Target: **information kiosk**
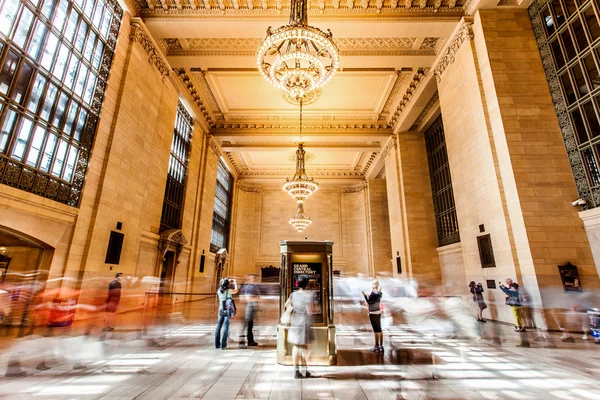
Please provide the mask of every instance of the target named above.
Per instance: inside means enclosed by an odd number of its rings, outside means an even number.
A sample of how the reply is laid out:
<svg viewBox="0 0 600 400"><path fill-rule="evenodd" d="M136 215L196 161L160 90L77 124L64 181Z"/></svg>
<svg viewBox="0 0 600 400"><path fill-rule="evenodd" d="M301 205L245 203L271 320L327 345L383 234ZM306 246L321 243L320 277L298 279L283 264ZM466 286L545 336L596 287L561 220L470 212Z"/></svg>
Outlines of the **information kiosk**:
<svg viewBox="0 0 600 400"><path fill-rule="evenodd" d="M312 322L312 328L315 340L309 348L310 352L309 365L335 365L337 361L337 356L335 336L333 296L332 250L333 242L329 241L282 241L280 245L281 259L280 278L281 292L279 318L285 311L285 304L291 293L298 290L298 276L307 275L309 279L308 289L314 293L314 300ZM287 342L288 325L278 324L277 351L277 363L285 365L293 365L292 354L293 345Z"/></svg>

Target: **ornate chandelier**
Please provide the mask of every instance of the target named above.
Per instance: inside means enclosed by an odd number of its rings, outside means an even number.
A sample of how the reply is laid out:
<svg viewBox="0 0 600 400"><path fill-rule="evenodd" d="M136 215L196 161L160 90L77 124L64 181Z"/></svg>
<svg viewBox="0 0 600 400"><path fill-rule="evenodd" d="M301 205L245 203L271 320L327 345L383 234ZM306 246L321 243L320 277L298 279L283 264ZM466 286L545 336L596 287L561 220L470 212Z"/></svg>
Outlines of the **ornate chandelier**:
<svg viewBox="0 0 600 400"><path fill-rule="evenodd" d="M290 218L289 223L299 232L301 232L312 223L310 217L306 216L304 212L303 202L298 202L298 206L296 215L292 218Z"/></svg>
<svg viewBox="0 0 600 400"><path fill-rule="evenodd" d="M296 151L296 172L292 178L286 178L286 182L282 186L283 190L285 191L299 203L303 202L312 194L318 190L318 183L315 182L314 179L308 176L305 170L305 153L302 142L300 142ZM302 101L300 101L300 138L302 138Z"/></svg>
<svg viewBox="0 0 600 400"><path fill-rule="evenodd" d="M308 93L323 86L333 77L339 62L338 50L332 39L331 30L326 33L319 29L308 25L308 0L291 0L289 24L273 30L269 27L264 41L257 51L257 62L259 70L265 79L289 94L291 98L302 98Z"/></svg>

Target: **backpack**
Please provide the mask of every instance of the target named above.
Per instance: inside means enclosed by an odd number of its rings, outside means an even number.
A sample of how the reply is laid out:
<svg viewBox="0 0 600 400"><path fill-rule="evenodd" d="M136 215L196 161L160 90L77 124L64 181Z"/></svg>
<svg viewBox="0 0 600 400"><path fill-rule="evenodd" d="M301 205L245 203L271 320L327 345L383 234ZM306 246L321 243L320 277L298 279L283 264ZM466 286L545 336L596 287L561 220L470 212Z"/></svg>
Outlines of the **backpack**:
<svg viewBox="0 0 600 400"><path fill-rule="evenodd" d="M236 315L236 307L233 298L228 298L222 301L222 310L224 311L224 315L223 316L235 317Z"/></svg>

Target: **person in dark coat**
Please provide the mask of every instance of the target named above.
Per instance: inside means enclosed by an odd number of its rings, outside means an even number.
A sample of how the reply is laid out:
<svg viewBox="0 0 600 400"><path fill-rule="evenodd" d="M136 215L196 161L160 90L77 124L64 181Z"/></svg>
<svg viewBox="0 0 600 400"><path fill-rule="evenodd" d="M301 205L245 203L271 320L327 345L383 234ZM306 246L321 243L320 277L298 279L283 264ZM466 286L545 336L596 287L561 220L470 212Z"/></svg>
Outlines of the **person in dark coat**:
<svg viewBox="0 0 600 400"><path fill-rule="evenodd" d="M378 281L373 279L372 284L372 291L367 295L363 290L362 293L368 305L369 314L369 318L374 332L375 346L370 349L373 352L383 352L384 350L382 343L383 341L383 336L381 324L381 311L380 304L382 296L382 291Z"/></svg>
<svg viewBox="0 0 600 400"><path fill-rule="evenodd" d="M108 289L108 294L105 307L105 325L103 331L108 331L106 332L114 331L113 324L114 315L120 302L122 285L121 284L121 278L123 274L119 272L115 275L115 279L110 282Z"/></svg>
<svg viewBox="0 0 600 400"><path fill-rule="evenodd" d="M477 321L482 322L487 322L483 318L482 314L483 310L487 308L487 304L485 302L482 294L484 291L481 283L476 284L472 280L469 284L470 291L472 295L473 302L475 303L475 308L477 319Z"/></svg>

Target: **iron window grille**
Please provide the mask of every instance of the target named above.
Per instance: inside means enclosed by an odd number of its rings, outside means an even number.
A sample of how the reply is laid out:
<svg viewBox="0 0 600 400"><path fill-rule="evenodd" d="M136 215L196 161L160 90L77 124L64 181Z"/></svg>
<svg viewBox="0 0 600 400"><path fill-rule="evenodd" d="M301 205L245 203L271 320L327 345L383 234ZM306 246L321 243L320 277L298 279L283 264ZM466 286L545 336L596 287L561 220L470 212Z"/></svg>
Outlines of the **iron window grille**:
<svg viewBox="0 0 600 400"><path fill-rule="evenodd" d="M433 199L439 247L458 242L460 241L460 237L449 165L442 119L441 114L424 133L426 145Z"/></svg>
<svg viewBox="0 0 600 400"><path fill-rule="evenodd" d="M480 261L483 268L491 268L496 267L491 238L489 234L486 235L478 236L477 241L479 251Z"/></svg>
<svg viewBox="0 0 600 400"><path fill-rule="evenodd" d="M187 177L187 170L193 130L193 119L181 102L178 102L174 131L171 148L168 172L161 218L161 231L169 229L180 229L182 224L182 217Z"/></svg>
<svg viewBox="0 0 600 400"><path fill-rule="evenodd" d="M74 207L78 206L116 43L123 12L116 0L8 0L0 3L0 182Z"/></svg>
<svg viewBox="0 0 600 400"><path fill-rule="evenodd" d="M211 236L210 251L215 253L221 248L227 248L229 239L230 227L231 206L233 194L233 177L229 172L225 164L220 159L218 164L213 216L213 220Z"/></svg>
<svg viewBox="0 0 600 400"><path fill-rule="evenodd" d="M599 4L597 0L579 0L575 1L555 0L537 0L529 7L529 13L561 130L579 195L587 201L587 208L600 206L600 42Z"/></svg>

